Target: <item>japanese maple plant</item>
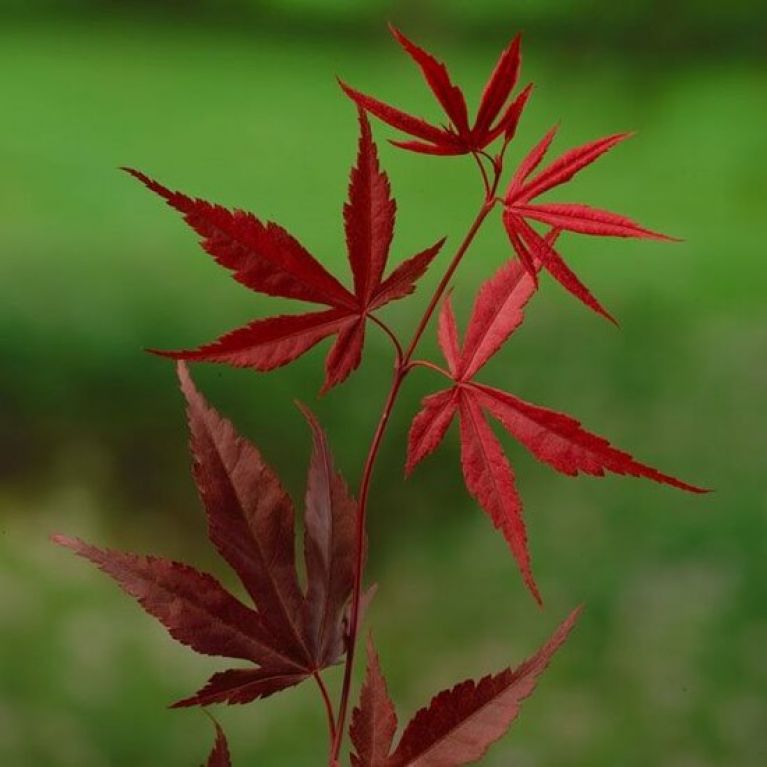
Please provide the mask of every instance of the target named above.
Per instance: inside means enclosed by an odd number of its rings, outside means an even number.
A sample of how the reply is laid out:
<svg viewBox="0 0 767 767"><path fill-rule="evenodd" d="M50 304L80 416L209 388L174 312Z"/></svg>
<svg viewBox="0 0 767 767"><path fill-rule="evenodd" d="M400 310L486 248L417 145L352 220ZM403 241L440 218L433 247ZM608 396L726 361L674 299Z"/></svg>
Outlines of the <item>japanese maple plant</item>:
<svg viewBox="0 0 767 767"><path fill-rule="evenodd" d="M537 602L543 602L534 578L515 475L491 426L495 421L540 460L565 475L614 473L645 478L690 492L704 491L640 462L584 428L574 418L531 403L481 381L482 369L521 325L529 302L537 295L543 270L589 309L615 321L560 254L561 233L669 240L624 216L579 203L539 201L542 195L563 185L628 136L620 133L571 149L544 164L557 129L549 131L504 182L505 158L533 88L516 89L520 71L519 37L503 51L482 92L473 122L463 95L442 63L393 28L394 37L416 64L445 114L444 124L436 125L340 83L357 108L360 140L342 215L353 287L337 279L285 229L241 210L233 210L173 191L135 169L127 171L179 213L198 236L205 251L251 291L320 305L318 310L256 320L192 351L155 352L178 361L178 375L187 406L194 476L207 517L210 541L239 577L252 605L227 591L215 578L178 561L101 549L77 539L57 535L56 542L85 557L110 576L177 640L199 653L247 662L219 672L174 707L246 704L308 681L316 685L327 716L328 748L318 750L317 762L335 766L345 760L344 738L348 731L352 767L455 767L475 762L505 733L576 622L578 609L568 616L537 652L520 664L440 692L409 721L396 741L397 718L371 637L367 645L367 673L351 715L354 663L370 589L365 585L366 525L374 467L398 397L409 374L425 368L444 377L447 386L425 398L410 427L405 465L407 473L438 447L455 417L459 423L461 466L466 488L506 540L525 585ZM323 393L344 382L360 365L368 324L378 325L392 343L395 370L362 469L356 499L335 466L326 433L310 410L301 405L313 442L303 514L303 567L296 564L294 504L260 450L205 400L193 382L185 361L215 362L265 372L288 364L326 338L334 338L325 362ZM407 298L444 249L444 238L390 269L388 264L394 233L396 206L372 136L369 114L407 136L391 143L408 151L441 157L467 155L477 167L482 187L479 207L407 342L395 333L380 311L392 301ZM462 341L447 290L482 225L497 210L515 255L480 287ZM418 357L418 347L435 314L444 365ZM230 765L229 747L219 724L208 765ZM325 681L328 669L344 664L335 701Z"/></svg>

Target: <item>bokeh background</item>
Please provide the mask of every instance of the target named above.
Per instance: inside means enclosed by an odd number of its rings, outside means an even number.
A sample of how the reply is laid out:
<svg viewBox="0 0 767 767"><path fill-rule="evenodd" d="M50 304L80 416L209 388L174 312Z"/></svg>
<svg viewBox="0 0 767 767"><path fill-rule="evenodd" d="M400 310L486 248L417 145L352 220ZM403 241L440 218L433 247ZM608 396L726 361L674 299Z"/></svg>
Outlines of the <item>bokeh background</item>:
<svg viewBox="0 0 767 767"><path fill-rule="evenodd" d="M639 135L573 182L571 196L621 211L686 240L680 245L567 239L565 251L583 277L623 322L617 333L546 280L525 326L487 371L486 380L576 416L647 461L718 491L701 499L629 479L567 479L539 466L515 444L506 443L518 471L545 610L538 611L524 592L510 555L461 485L456 435L405 484L401 470L408 419L435 380L414 375L396 411L373 489L370 574L381 586L369 617L403 718L445 685L522 660L576 603L587 603L581 624L508 737L490 752L485 764L524 767L756 767L767 764L767 524L764 481L767 326L764 241L767 165L767 7L758 0L644 0L399 0L209 0L162 2L3 0L0 4L0 731L0 763L9 767L126 767L199 764L210 747L211 731L201 713L167 711L166 704L195 688L218 663L195 656L173 642L108 581L46 541L52 531L64 531L118 547L184 558L229 578L206 545L201 511L189 476L182 409L170 364L142 353L142 347L186 347L283 306L238 287L201 252L181 222L116 168L136 165L175 187L281 221L336 272L346 274L340 214L355 138L354 115L333 77L437 118L417 73L387 35L383 19L392 19L444 57L474 100L501 47L519 29L525 32L525 77L538 85L511 158L518 158L553 122L562 121L559 149L618 130L636 129ZM330 432L340 464L353 483L381 403L392 359L385 340L373 331L364 366L346 385L317 402L324 346L284 371L263 375L202 366L197 378L211 398L260 444L299 498L310 445L293 398L313 403ZM384 145L381 152L400 204L395 260L445 234L455 243L472 217L481 190L469 161L412 157ZM236 764L318 765L324 760L324 722L314 687L305 686L260 705L217 711L229 732ZM510 254L498 220L487 226L462 270L454 298L464 319L477 286ZM387 308L387 319L404 332L413 325L436 273L412 300Z"/></svg>

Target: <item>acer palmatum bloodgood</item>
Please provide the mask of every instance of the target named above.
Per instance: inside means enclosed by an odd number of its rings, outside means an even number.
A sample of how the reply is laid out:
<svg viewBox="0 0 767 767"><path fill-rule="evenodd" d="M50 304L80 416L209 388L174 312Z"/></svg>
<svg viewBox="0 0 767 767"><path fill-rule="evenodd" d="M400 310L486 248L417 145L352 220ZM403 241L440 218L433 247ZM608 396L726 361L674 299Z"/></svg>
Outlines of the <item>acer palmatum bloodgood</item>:
<svg viewBox="0 0 767 767"><path fill-rule="evenodd" d="M551 130L524 158L499 197L507 153L533 88L516 91L521 65L520 39L516 37L502 53L483 90L474 121L469 118L465 99L444 64L392 27L393 36L416 63L449 122L442 128L340 83L357 107L360 135L342 218L352 279L349 288L280 225L169 189L138 170L127 171L181 214L206 251L242 285L258 293L317 304L322 310L257 319L193 350L155 352L178 361L178 375L187 406L194 477L207 516L209 540L240 579L250 605L225 589L214 577L181 562L97 548L73 537L55 536L55 541L94 563L163 624L173 638L197 652L233 660L240 665L216 672L202 687L173 705L179 707L249 703L310 680L316 683L328 722L327 764L339 766L350 707L352 676L363 611L373 592L365 589L366 523L371 480L382 440L404 381L417 368L445 376L448 386L427 396L411 424L405 463L407 474L441 443L457 416L465 486L505 538L530 593L540 602L515 475L490 422L495 420L539 460L566 475L612 473L640 477L695 493L706 492L638 461L564 415L477 380L477 375L523 322L543 270L593 310L615 321L559 254L561 233L671 240L621 215L576 203L540 203L537 197L564 184L629 135L615 134L568 151L538 171L557 131ZM371 321L391 339L395 361L393 378L365 459L356 502L334 463L328 439L314 414L302 405L312 442L303 515L303 568L297 567L294 504L260 450L204 400L194 384L184 361L216 362L265 372L288 364L328 337L335 337L326 359L323 393L344 382L359 367ZM367 673L349 726L351 767L457 767L475 762L507 731L554 654L566 640L579 615L576 609L535 654L522 664L440 692L410 720L397 741L397 717L371 637ZM409 340L404 343L378 313L390 302L410 296L443 247L443 239L387 269L394 241L396 205L372 135L368 113L411 137L391 143L412 152L441 156L470 155L479 170L483 193L478 211L446 267ZM497 207L513 251L508 260L480 289L462 341L447 289L480 228ZM438 309L437 336L447 367L415 356L421 339ZM232 763L226 736L214 719L216 738L207 765L218 767ZM341 661L345 663L339 700L332 701L323 673Z"/></svg>

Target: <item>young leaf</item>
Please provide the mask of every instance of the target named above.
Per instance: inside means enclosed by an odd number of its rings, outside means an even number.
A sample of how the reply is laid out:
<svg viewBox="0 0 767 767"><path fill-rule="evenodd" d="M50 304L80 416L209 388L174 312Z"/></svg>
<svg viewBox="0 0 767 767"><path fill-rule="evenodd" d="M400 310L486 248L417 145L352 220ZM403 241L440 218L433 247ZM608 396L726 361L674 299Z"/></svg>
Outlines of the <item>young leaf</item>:
<svg viewBox="0 0 767 767"><path fill-rule="evenodd" d="M393 238L396 208L386 174L382 171L365 112L359 111L360 136L356 164L352 170L344 218L348 255L355 288L352 294L285 230L273 223L264 224L250 213L226 208L174 192L136 170L125 169L183 215L185 221L201 238L202 247L220 264L231 271L238 282L257 292L325 305L327 310L256 320L192 351L152 351L173 359L215 362L267 371L289 363L331 335L339 336L327 356L324 392L343 381L359 366L363 349L365 325L372 311L411 293L441 247L443 240L400 265L388 278L383 278Z"/></svg>
<svg viewBox="0 0 767 767"><path fill-rule="evenodd" d="M406 473L410 473L419 462L437 448L457 412L460 418L461 460L466 487L504 535L518 564L525 583L539 602L540 597L532 575L521 501L517 492L513 471L485 417L486 412L492 415L539 459L562 473L573 475L581 472L601 477L606 471L643 478L695 493L707 492L639 462L626 453L611 446L608 441L583 429L574 418L530 404L506 393L474 381L474 376L522 323L525 309L535 290L534 278L518 260L505 265L479 289L462 348L449 299L444 301L440 315L438 339L455 385L425 398L412 423L409 434ZM545 263L544 247L552 250L560 230L553 230L544 238L540 238L541 246L532 262L535 272Z"/></svg>
<svg viewBox="0 0 767 767"><path fill-rule="evenodd" d="M415 141L391 141L394 145L407 150L430 155L447 156L474 153L482 150L504 133L506 144L512 139L530 93L530 86L523 91L507 105L518 80L521 65L520 38L515 38L501 54L484 88L475 120L470 125L464 94L452 81L445 65L392 26L391 31L396 40L419 67L430 89L450 122L448 127L439 127L360 92L340 81L341 87L357 106L416 139Z"/></svg>
<svg viewBox="0 0 767 767"><path fill-rule="evenodd" d="M512 246L527 270L534 276L533 258L570 292L587 306L610 321L616 322L568 266L553 246L545 241L529 224L530 220L546 224L557 230L565 230L588 235L663 240L674 239L645 228L625 216L579 204L561 203L532 203L533 199L548 191L569 181L579 172L630 135L616 134L567 151L534 177L529 178L543 160L556 134L554 127L525 158L513 176L505 194L503 221Z"/></svg>
<svg viewBox="0 0 767 767"><path fill-rule="evenodd" d="M309 468L306 497L304 552L308 585L306 598L305 619L307 637L312 654L323 666L331 664L344 652L344 612L353 587L355 554L356 506L342 477L335 469L327 438L314 415L306 408L301 406L312 432L313 450Z"/></svg>
<svg viewBox="0 0 767 767"><path fill-rule="evenodd" d="M566 640L576 621L580 611L576 609L559 627L547 642L538 652L515 669L509 668L493 676L486 676L478 682L468 680L440 693L433 698L429 706L420 710L407 726L395 751L386 767L460 767L479 761L493 743L505 734L518 715L522 704L535 690L538 680L549 664L553 656Z"/></svg>
<svg viewBox="0 0 767 767"><path fill-rule="evenodd" d="M356 752L351 755L352 767L388 767L390 754L397 726L397 718L394 706L389 696L386 683L381 670L379 660L371 638L368 642L368 665L365 680L361 691L359 706L354 709L349 732L351 740Z"/></svg>
<svg viewBox="0 0 767 767"><path fill-rule="evenodd" d="M250 661L253 668L232 669L214 674L201 690L176 704L182 706L248 702L294 686L321 669L336 663L344 651L347 622L346 610L353 584L355 505L333 463L325 435L313 415L303 408L313 433L314 449L309 471L305 524L306 565L309 582L306 595L300 587L296 567L293 505L276 475L256 447L237 433L232 424L208 404L196 388L183 363L179 363L179 379L187 404L194 477L207 514L209 539L239 577L256 606L253 610L228 593L217 580L186 565L159 558L103 550L61 535L53 540L96 564L166 627L172 637L200 653Z"/></svg>

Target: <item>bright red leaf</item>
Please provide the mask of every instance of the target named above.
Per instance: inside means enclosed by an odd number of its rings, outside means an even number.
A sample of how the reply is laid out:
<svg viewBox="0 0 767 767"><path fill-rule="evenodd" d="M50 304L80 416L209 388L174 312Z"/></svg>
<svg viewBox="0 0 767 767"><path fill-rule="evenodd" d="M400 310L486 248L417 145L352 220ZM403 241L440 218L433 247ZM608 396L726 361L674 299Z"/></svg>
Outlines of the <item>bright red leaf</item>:
<svg viewBox="0 0 767 767"><path fill-rule="evenodd" d="M540 597L532 575L521 501L516 488L513 471L485 416L489 414L541 461L568 475L584 473L600 477L607 472L645 478L691 492L705 491L639 462L628 454L611 446L607 440L587 431L573 418L532 404L506 393L474 381L474 376L501 347L523 320L525 307L535 291L535 279L518 260L506 264L482 286L476 299L463 345L459 344L455 320L449 299L443 303L437 336L448 366L446 373L454 382L451 387L426 397L410 428L406 469L408 473L440 444L455 415L459 416L463 475L468 490L504 535L517 562L525 582L536 599ZM559 233L554 229L545 240L551 248ZM533 258L534 271L541 267L540 259Z"/></svg>
<svg viewBox="0 0 767 767"><path fill-rule="evenodd" d="M409 114L356 90L341 81L342 89L360 108L374 115L391 126L412 136L414 141L392 141L395 146L419 153L438 155L461 155L482 150L503 134L507 143L513 137L531 91L530 85L508 103L519 77L521 62L519 37L515 38L502 53L484 88L474 124L470 126L465 98L460 88L453 84L446 66L395 28L391 27L392 35L419 67L429 88L441 106L450 124L446 127L441 127Z"/></svg>
<svg viewBox="0 0 767 767"><path fill-rule="evenodd" d="M394 230L396 206L391 196L388 178L381 168L367 118L360 110L360 135L356 165L352 169L344 220L348 255L354 282L353 293L343 286L291 235L275 223L264 223L248 212L228 209L172 191L136 170L126 170L182 214L187 224L200 236L202 247L221 265L230 270L237 281L256 292L325 305L329 309L303 314L272 317L255 321L194 350L155 352L174 359L208 361L268 371L289 363L329 336L338 336L326 359L325 391L344 381L360 364L366 323L371 312L410 293L442 246L444 239L403 263L384 279Z"/></svg>
<svg viewBox="0 0 767 767"><path fill-rule="evenodd" d="M179 363L179 378L187 403L194 477L207 514L209 538L223 559L233 568L256 607L249 608L225 590L216 579L185 564L162 559L99 549L76 539L58 536L54 540L97 565L166 627L172 637L200 653L249 661L255 666L217 672L199 692L175 704L181 706L248 702L294 686L318 670L337 662L345 650L346 612L353 585L355 505L341 476L335 471L327 439L315 417L304 407L314 441L307 486L304 541L308 587L301 588L296 567L293 505L278 477L255 446L237 433L233 425L208 404L195 387L183 363Z"/></svg>
<svg viewBox="0 0 767 767"><path fill-rule="evenodd" d="M569 181L578 173L616 145L630 136L630 134L616 134L567 151L543 170L532 176L543 160L556 134L556 128L550 131L523 160L511 180L504 199L503 221L513 247L525 267L534 275L534 261L544 268L570 292L590 308L614 323L613 318L565 263L558 251L530 225L529 221L535 221L549 226L556 230L565 230L587 235L664 240L669 241L674 239L645 228L625 216L579 204L561 203L536 203L532 201L542 194Z"/></svg>

